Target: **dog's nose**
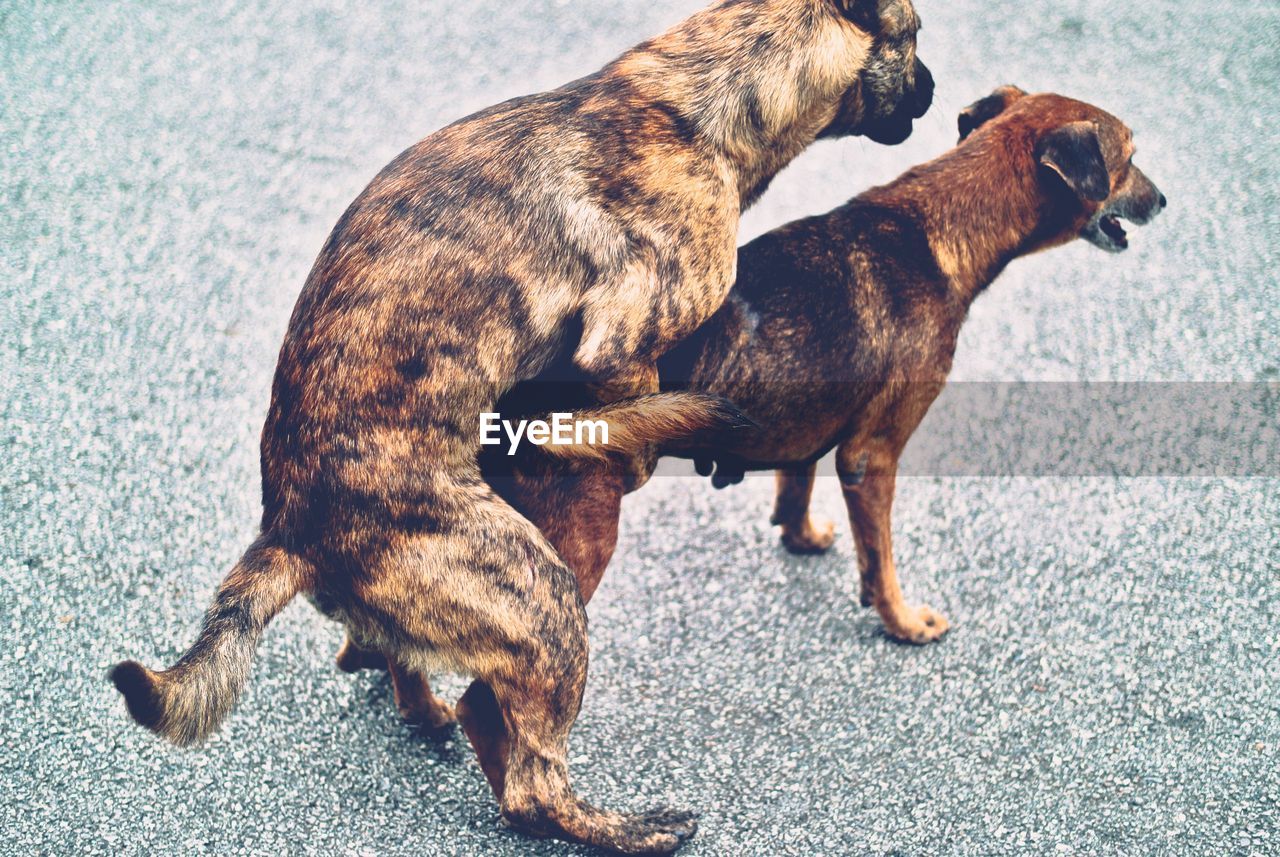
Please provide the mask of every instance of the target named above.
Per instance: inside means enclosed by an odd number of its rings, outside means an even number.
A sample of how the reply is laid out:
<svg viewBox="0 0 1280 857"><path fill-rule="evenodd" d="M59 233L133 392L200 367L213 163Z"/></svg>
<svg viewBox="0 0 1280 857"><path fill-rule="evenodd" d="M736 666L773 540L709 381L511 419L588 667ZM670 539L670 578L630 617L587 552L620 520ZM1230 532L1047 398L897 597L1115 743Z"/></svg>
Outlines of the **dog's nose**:
<svg viewBox="0 0 1280 857"><path fill-rule="evenodd" d="M927 112L932 103L935 86L935 81L928 67L922 62L917 59L915 95L915 118L920 118Z"/></svg>
<svg viewBox="0 0 1280 857"><path fill-rule="evenodd" d="M1160 208L1163 209L1167 206L1167 199L1165 195L1161 192L1159 199Z"/></svg>

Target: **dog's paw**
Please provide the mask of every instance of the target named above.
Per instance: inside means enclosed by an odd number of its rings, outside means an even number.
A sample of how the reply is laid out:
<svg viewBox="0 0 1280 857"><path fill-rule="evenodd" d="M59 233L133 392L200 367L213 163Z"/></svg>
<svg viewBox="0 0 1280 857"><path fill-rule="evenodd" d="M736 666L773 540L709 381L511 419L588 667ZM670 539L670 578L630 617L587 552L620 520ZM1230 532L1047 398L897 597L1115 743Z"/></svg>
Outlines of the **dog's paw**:
<svg viewBox="0 0 1280 857"><path fill-rule="evenodd" d="M627 818L618 840L606 846L623 853L646 854L664 854L672 852L697 832L697 822L695 813L666 807L661 807Z"/></svg>
<svg viewBox="0 0 1280 857"><path fill-rule="evenodd" d="M795 528L784 526L781 535L781 540L785 548L793 554L814 554L824 552L830 548L835 538L835 523L829 520L816 521L807 517L803 525Z"/></svg>
<svg viewBox="0 0 1280 857"><path fill-rule="evenodd" d="M927 605L904 605L899 610L883 617L886 631L890 636L900 641L920 645L937 641L949 630L949 623L943 615Z"/></svg>
<svg viewBox="0 0 1280 857"><path fill-rule="evenodd" d="M403 705L398 707L399 712L404 721L427 732L435 732L451 728L458 721L453 707L431 694L426 700L413 706Z"/></svg>
<svg viewBox="0 0 1280 857"><path fill-rule="evenodd" d="M606 851L624 854L666 854L672 852L694 835L698 827L695 813L663 807L640 813L630 814L601 811L580 800L572 799L556 807L532 807L522 810L507 805L502 808L502 822L509 827L539 837L549 836L587 844Z"/></svg>

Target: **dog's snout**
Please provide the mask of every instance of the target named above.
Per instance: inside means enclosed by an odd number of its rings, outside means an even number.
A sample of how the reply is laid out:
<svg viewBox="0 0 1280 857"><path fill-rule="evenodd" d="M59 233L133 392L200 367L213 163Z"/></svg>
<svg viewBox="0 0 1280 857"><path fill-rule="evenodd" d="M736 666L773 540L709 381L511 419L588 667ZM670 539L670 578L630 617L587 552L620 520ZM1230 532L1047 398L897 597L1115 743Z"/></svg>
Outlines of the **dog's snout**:
<svg viewBox="0 0 1280 857"><path fill-rule="evenodd" d="M1134 223L1144 223L1148 222L1167 207L1167 197L1138 167L1134 166L1130 168L1129 178L1117 202L1117 206L1122 216L1129 217Z"/></svg>
<svg viewBox="0 0 1280 857"><path fill-rule="evenodd" d="M935 87L935 81L928 67L922 62L917 59L915 74L915 103L914 118L921 118L931 106Z"/></svg>
<svg viewBox="0 0 1280 857"><path fill-rule="evenodd" d="M1143 178L1145 179L1149 189L1145 195L1146 201L1145 207L1146 215L1148 220L1154 217L1163 211L1168 206L1167 198L1163 192L1152 182L1144 174Z"/></svg>

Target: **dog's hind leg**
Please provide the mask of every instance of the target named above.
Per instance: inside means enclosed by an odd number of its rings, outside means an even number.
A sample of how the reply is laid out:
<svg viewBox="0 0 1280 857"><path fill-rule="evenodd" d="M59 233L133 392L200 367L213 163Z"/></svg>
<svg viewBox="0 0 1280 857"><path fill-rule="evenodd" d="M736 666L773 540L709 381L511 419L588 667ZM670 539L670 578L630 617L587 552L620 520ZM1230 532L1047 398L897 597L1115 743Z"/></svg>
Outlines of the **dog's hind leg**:
<svg viewBox="0 0 1280 857"><path fill-rule="evenodd" d="M626 492L628 477L624 467L615 462L553 462L514 480L505 497L524 517L537 526L575 576L583 602L588 603L596 590L615 550L623 496Z"/></svg>
<svg viewBox="0 0 1280 857"><path fill-rule="evenodd" d="M870 444L845 443L837 451L837 467L855 541L861 573L862 603L866 606L874 606L880 615L888 633L899 640L920 644L936 641L948 630L948 622L940 613L926 605L911 605L906 602L900 589L893 558L891 532L891 511L895 490L898 453Z"/></svg>
<svg viewBox="0 0 1280 857"><path fill-rule="evenodd" d="M551 466L532 469L504 485L503 496L524 516L535 524L574 573L583 603L590 602L615 549L625 480L622 469L614 464L553 462ZM500 803L502 801L510 743L502 712L492 687L477 679L457 703L457 717L472 744L482 769Z"/></svg>
<svg viewBox="0 0 1280 857"><path fill-rule="evenodd" d="M587 655L586 616L567 567L562 569L566 584L573 587L572 605L544 616L535 634L525 641L528 654L518 669L485 676L507 727L508 750L501 800L502 817L514 826L537 835L551 835L624 853L668 853L676 848L697 830L693 814L666 809L639 814L624 814L599 810L577 797L570 787L566 762L569 731L579 711L586 678Z"/></svg>
<svg viewBox="0 0 1280 857"><path fill-rule="evenodd" d="M776 501L771 523L782 527L781 540L788 551L798 554L822 553L834 543L834 524L830 521L814 522L809 513L810 500L815 479L816 463L776 471Z"/></svg>
<svg viewBox="0 0 1280 857"><path fill-rule="evenodd" d="M574 576L530 523L504 504L500 515L492 504L468 518L468 526L482 526L480 532L460 530L402 539L376 562L360 595L366 614L375 617L405 647L391 659L419 668L427 663L444 663L479 680L460 703L460 719L470 736L486 717L500 717L507 746L482 743L476 749L499 798L503 818L515 828L628 853L664 853L672 850L697 829L692 815L667 810L631 815L600 810L579 799L572 791L567 770L568 736L579 711L587 674L588 648L586 612ZM494 757L506 750L499 783L494 781Z"/></svg>
<svg viewBox="0 0 1280 857"><path fill-rule="evenodd" d="M390 674L397 708L402 718L409 723L420 724L431 729L440 729L455 722L453 710L432 692L427 678L422 674L394 661L389 661L382 653L362 648L348 636L335 659L340 670L351 673L363 670L387 670Z"/></svg>

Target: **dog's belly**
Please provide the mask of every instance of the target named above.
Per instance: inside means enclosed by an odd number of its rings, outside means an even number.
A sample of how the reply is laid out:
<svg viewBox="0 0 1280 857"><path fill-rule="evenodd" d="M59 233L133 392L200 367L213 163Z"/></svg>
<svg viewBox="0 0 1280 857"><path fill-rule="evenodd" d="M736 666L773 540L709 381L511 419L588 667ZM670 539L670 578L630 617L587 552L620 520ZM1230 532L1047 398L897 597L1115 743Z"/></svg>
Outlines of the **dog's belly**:
<svg viewBox="0 0 1280 857"><path fill-rule="evenodd" d="M838 441L831 433L815 432L770 435L760 441L726 446L716 450L717 455L736 460L749 470L770 469L793 464L801 464L817 460L831 450Z"/></svg>
<svg viewBox="0 0 1280 857"><path fill-rule="evenodd" d="M733 462L736 468L747 470L764 470L815 461L831 450L846 434L847 412L821 412L787 409L784 414L775 409L752 411L749 406L738 406L757 423L758 427L734 432L723 442L713 447L680 454L686 457L712 457L719 461Z"/></svg>
<svg viewBox="0 0 1280 857"><path fill-rule="evenodd" d="M790 379L795 376L780 373L764 381L758 377L740 376L731 383L724 379L704 385L695 384L694 389L727 398L757 423L758 428L733 433L715 450L739 459L751 469L765 469L786 464L813 461L830 451L846 434L854 415L858 413L866 392L861 384Z"/></svg>

